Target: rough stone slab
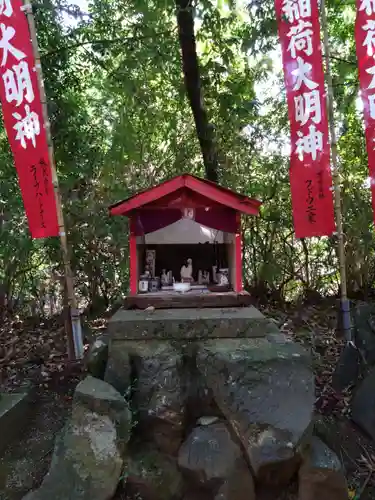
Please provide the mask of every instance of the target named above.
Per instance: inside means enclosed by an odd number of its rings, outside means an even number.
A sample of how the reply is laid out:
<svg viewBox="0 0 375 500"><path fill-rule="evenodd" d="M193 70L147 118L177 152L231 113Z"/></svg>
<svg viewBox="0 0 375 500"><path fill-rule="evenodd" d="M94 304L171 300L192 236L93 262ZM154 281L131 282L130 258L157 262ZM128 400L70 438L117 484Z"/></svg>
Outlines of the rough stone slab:
<svg viewBox="0 0 375 500"><path fill-rule="evenodd" d="M309 447L307 451L308 457L308 461L311 466L318 469L328 469L334 471L342 471L343 467L341 462L338 457L319 437L313 436L309 444Z"/></svg>
<svg viewBox="0 0 375 500"><path fill-rule="evenodd" d="M101 335L94 340L91 345L86 356L85 363L88 373L95 377L100 379L104 379L108 357L108 346L109 340L107 335Z"/></svg>
<svg viewBox="0 0 375 500"><path fill-rule="evenodd" d="M339 392L343 391L350 386L356 384L359 378L362 359L361 351L354 345L347 343L344 347L340 355L339 359L332 377L332 386L334 390Z"/></svg>
<svg viewBox="0 0 375 500"><path fill-rule="evenodd" d="M257 498L255 492L254 481L252 475L243 459L241 461L233 472L230 478L227 479L220 488L215 496L214 500L256 500Z"/></svg>
<svg viewBox="0 0 375 500"><path fill-rule="evenodd" d="M163 340L174 339L178 340L187 339L232 338L245 338L260 337L279 332L277 326L254 307L247 307L243 308L181 309L144 311L132 311L121 309L112 317L108 324L108 332L112 339L133 340L139 340L158 339Z"/></svg>
<svg viewBox="0 0 375 500"><path fill-rule="evenodd" d="M30 403L30 398L29 393L22 392L24 393L14 393L10 394L0 393L0 452L13 440L16 435L19 435L27 424L29 415Z"/></svg>
<svg viewBox="0 0 375 500"><path fill-rule="evenodd" d="M227 427L224 422L218 422L210 425L195 427L181 447L179 452L178 461L179 466L188 479L189 488L201 488L213 490L216 500L255 500L254 484L251 472L247 466L238 443L234 442Z"/></svg>
<svg viewBox="0 0 375 500"><path fill-rule="evenodd" d="M101 380L89 376L78 385L73 400L72 414L64 429L57 438L49 472L45 477L39 489L28 494L23 500L110 500L113 496L118 485L123 468L126 445L130 436L131 424L131 413L124 398L110 386Z"/></svg>
<svg viewBox="0 0 375 500"><path fill-rule="evenodd" d="M150 341L126 342L123 347L127 349L132 363L134 378L134 385L132 389L132 403L144 437L149 436L158 446L161 451L172 455L176 453L183 439L186 413L186 400L185 381L183 375L183 364L182 353L170 343L154 340Z"/></svg>
<svg viewBox="0 0 375 500"><path fill-rule="evenodd" d="M304 458L304 462L299 471L299 500L347 500L348 496L348 490L346 480L343 472L342 465L336 454L317 437L313 437Z"/></svg>
<svg viewBox="0 0 375 500"><path fill-rule="evenodd" d="M99 406L104 403L109 403L113 405L119 405L122 409L125 404L124 399L118 392L117 390L107 383L99 379L93 377L89 375L81 382L77 385L74 396L74 402L82 402L89 406L93 406L93 409L98 410Z"/></svg>
<svg viewBox="0 0 375 500"><path fill-rule="evenodd" d="M364 354L366 361L371 365L375 365L375 308L374 304L363 302L358 302L355 306L353 311L354 329L355 341L356 345Z"/></svg>
<svg viewBox="0 0 375 500"><path fill-rule="evenodd" d="M352 420L374 440L375 440L375 368L371 371L360 384L355 393L352 403Z"/></svg>
<svg viewBox="0 0 375 500"><path fill-rule="evenodd" d="M238 445L234 443L226 426L222 421L211 425L196 427L190 434L179 450L178 463L181 470L184 471L188 478L194 482L196 487L203 486L215 481L221 483L229 477L232 472L236 469L237 463L241 458L241 451Z"/></svg>
<svg viewBox="0 0 375 500"><path fill-rule="evenodd" d="M123 396L129 396L131 388L131 363L129 355L129 351L127 348L131 342L111 341L109 345L108 358L104 379L107 383L111 385Z"/></svg>
<svg viewBox="0 0 375 500"><path fill-rule="evenodd" d="M176 460L162 453L153 446L144 444L140 448L128 458L125 465L124 483L127 495L131 498L146 500L174 500L181 497L184 490L184 485L182 475L178 468Z"/></svg>
<svg viewBox="0 0 375 500"><path fill-rule="evenodd" d="M314 381L309 354L297 344L286 340L282 342L281 337L276 341L265 338L208 340L200 344L197 356L197 366L208 387L213 393L216 402L243 444L254 472L260 482L280 484L288 482L298 466L298 455L297 450L312 423L314 397Z"/></svg>

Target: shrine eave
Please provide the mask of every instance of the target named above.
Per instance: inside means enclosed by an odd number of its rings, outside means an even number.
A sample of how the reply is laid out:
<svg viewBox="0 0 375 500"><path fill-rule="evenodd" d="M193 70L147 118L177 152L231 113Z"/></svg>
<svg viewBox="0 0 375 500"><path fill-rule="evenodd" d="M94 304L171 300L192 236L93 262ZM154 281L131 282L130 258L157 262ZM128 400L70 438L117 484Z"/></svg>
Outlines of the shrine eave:
<svg viewBox="0 0 375 500"><path fill-rule="evenodd" d="M165 209L169 207L174 192L178 198L184 192L191 192L197 195L201 198L207 199L207 204L220 205L230 208L238 212L249 215L258 216L261 202L255 199L245 196L206 180L189 174L184 174L168 180L158 185L134 195L109 207L109 212L111 216L120 215L129 215L135 211L147 208L151 209L153 204L157 204L160 209L163 205L163 199L168 200L165 205Z"/></svg>

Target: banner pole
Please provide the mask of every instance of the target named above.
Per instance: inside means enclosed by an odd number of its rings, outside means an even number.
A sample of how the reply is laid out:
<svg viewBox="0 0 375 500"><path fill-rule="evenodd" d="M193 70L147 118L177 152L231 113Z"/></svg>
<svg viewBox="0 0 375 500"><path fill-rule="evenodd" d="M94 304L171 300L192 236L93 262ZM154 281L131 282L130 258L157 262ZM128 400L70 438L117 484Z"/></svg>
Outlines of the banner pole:
<svg viewBox="0 0 375 500"><path fill-rule="evenodd" d="M28 0L24 0L24 4L23 8L27 18L33 50L35 62L35 67L42 106L43 114L43 118L47 139L50 165L55 197L60 238L65 275L65 285L68 303L70 319L70 324L66 328L69 360L83 359L83 346L81 322L75 294L70 260L61 199L56 168L53 145L48 114L47 101L45 90L36 31L35 21L32 10L32 5Z"/></svg>
<svg viewBox="0 0 375 500"><path fill-rule="evenodd" d="M337 145L337 140L334 121L334 110L333 87L331 68L327 17L325 0L321 0L321 22L323 34L324 55L326 68L327 98L327 104L330 133L331 155L333 172L332 173L334 190L335 210L337 228L338 244L338 250L340 277L342 324L345 337L348 342L352 342L351 328L350 305L347 295L347 280L346 265L345 246L343 224L341 188L341 176L339 171Z"/></svg>

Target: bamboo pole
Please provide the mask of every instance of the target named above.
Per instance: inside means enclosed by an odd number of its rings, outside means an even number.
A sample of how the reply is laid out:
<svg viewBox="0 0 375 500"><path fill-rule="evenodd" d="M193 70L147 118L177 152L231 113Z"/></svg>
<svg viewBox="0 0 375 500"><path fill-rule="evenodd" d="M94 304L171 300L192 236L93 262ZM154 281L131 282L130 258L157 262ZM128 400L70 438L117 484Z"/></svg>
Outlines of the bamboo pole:
<svg viewBox="0 0 375 500"><path fill-rule="evenodd" d="M330 59L330 54L327 17L325 0L321 0L321 21L323 34L324 54L326 68L327 98L327 104L330 135L331 153L335 208L338 242L338 250L340 277L342 324L345 337L349 343L352 341L351 328L350 307L350 303L347 296L347 280L346 265L345 246L343 224L341 188L341 178L338 161L337 142L334 119L334 109L333 86Z"/></svg>
<svg viewBox="0 0 375 500"><path fill-rule="evenodd" d="M32 10L32 6L29 1L24 0L24 9L27 19L32 43L35 62L36 73L42 106L44 124L47 138L49 158L55 197L62 255L65 273L65 286L69 313L65 324L67 337L69 360L82 359L83 355L83 347L81 321L74 290L73 279L68 248L61 198L58 182L53 145L48 114L47 101L45 90L36 31L35 21Z"/></svg>

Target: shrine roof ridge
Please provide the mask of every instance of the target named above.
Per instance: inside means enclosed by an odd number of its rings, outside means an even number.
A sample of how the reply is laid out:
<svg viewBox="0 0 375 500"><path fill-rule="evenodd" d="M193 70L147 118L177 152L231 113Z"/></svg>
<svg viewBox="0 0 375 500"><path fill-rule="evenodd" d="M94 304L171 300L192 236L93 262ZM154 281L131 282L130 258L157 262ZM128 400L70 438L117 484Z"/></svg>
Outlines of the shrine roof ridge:
<svg viewBox="0 0 375 500"><path fill-rule="evenodd" d="M157 185L139 192L126 199L109 206L109 212L111 216L118 215L128 215L132 212L136 211L176 191L183 189L189 190L214 202L248 215L259 215L259 209L262 203L257 200L236 192L228 188L219 185L211 181L186 173L181 175L171 178Z"/></svg>

